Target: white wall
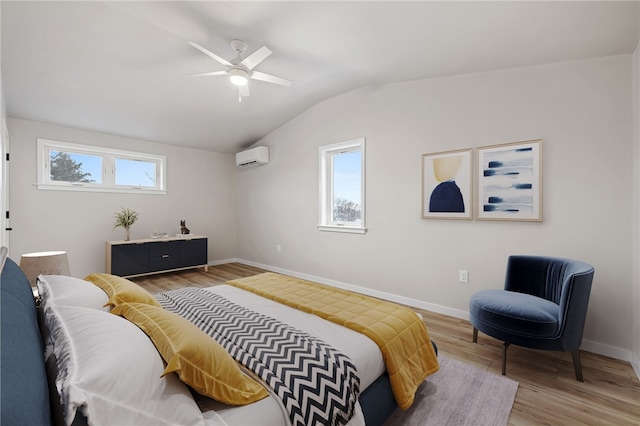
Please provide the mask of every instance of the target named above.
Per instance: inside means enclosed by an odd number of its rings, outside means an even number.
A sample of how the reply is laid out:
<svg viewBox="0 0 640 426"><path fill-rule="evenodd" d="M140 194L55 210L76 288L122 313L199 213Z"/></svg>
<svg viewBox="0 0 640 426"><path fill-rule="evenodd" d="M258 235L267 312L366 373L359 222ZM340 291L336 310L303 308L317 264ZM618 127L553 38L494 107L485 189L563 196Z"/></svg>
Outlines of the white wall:
<svg viewBox="0 0 640 426"><path fill-rule="evenodd" d="M3 120L6 116L6 102L3 85L2 80L1 72L2 66L1 68L2 58L0 54L0 107L1 117ZM2 4L0 1L0 18L1 20L2 10ZM0 34L0 46L1 44L1 32Z"/></svg>
<svg viewBox="0 0 640 426"><path fill-rule="evenodd" d="M2 77L1 71L2 67L1 65L2 59L0 54L0 159L6 156L8 142L5 131L3 131L3 125L6 121L6 101ZM5 168L5 161L0 161L0 213L7 210L6 189L5 190L7 172ZM9 246L9 233L4 230L9 226L5 214L0 214L0 246ZM2 4L0 1L0 21L1 17Z"/></svg>
<svg viewBox="0 0 640 426"><path fill-rule="evenodd" d="M140 213L138 221L131 227L131 238L148 238L154 231L175 234L180 232L179 221L184 218L191 232L209 237L209 261L233 258L236 252L235 214L236 194L234 156L150 142L17 119L9 118L8 124L11 135L11 173L10 192L12 227L10 257L17 261L23 253L48 250L64 250L68 252L71 274L82 278L91 272L105 272L105 241L125 239L123 228L113 229L114 213L122 207L132 208ZM41 138L164 155L167 157L167 195L145 195L87 192L49 191L39 190L33 185L36 181L36 138Z"/></svg>
<svg viewBox="0 0 640 426"><path fill-rule="evenodd" d="M633 256L634 271L633 280L634 285L633 292L633 340L632 359L631 361L636 373L640 378L640 42L633 53L633 89L634 149L634 173L633 177L634 189L634 227L632 232L634 245Z"/></svg>
<svg viewBox="0 0 640 426"><path fill-rule="evenodd" d="M563 256L580 259L595 265L596 273L586 327L584 348L628 360L632 343L633 316L632 285L632 216L633 139L631 57L627 55L591 60L369 87L335 97L313 107L259 142L271 147L271 164L238 172L238 257L251 262L409 298L417 306L426 306L465 316L470 295L481 289L502 287L507 255L519 253ZM421 220L421 154L532 139L543 138L544 223L530 223ZM316 228L318 217L318 146L362 136L366 137L367 168L366 199L368 234L360 235L320 232ZM458 269L469 269L469 284L458 283ZM282 252L276 252L276 244L281 244Z"/></svg>

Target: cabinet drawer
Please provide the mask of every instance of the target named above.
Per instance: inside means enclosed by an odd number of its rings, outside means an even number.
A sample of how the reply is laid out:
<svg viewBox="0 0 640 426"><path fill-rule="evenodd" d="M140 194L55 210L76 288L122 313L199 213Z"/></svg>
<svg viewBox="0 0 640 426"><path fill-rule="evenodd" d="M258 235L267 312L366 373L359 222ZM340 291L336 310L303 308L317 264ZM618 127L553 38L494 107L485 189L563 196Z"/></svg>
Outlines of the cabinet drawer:
<svg viewBox="0 0 640 426"><path fill-rule="evenodd" d="M114 275L123 276L135 275L147 272L149 267L148 260L148 248L143 244L125 244L121 245L116 245L111 247L111 260L112 264L110 273Z"/></svg>
<svg viewBox="0 0 640 426"><path fill-rule="evenodd" d="M181 241L170 241L166 242L148 243L149 262L148 269L151 272L178 268L181 266L180 261L180 249Z"/></svg>

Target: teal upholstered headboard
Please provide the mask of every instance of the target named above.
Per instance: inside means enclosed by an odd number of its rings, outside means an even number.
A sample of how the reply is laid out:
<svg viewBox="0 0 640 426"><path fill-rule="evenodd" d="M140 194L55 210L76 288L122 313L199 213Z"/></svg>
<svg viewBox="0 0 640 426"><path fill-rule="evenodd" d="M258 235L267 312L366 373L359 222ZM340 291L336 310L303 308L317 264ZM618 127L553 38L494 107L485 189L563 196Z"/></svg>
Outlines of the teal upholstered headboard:
<svg viewBox="0 0 640 426"><path fill-rule="evenodd" d="M50 403L42 340L38 323L37 311L29 282L17 264L6 256L6 247L0 250L0 261L4 262L0 279L0 360L1 372L0 376L2 393L0 391L0 425L51 425Z"/></svg>

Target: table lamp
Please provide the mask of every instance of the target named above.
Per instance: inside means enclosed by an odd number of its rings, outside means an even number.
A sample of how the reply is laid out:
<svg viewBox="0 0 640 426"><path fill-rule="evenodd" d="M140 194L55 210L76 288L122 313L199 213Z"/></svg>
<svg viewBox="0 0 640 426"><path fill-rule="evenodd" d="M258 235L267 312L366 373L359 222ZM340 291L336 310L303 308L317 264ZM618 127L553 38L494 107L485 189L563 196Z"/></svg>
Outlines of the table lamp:
<svg viewBox="0 0 640 426"><path fill-rule="evenodd" d="M32 287L36 287L36 279L39 274L48 275L70 275L68 260L66 251L48 251L23 254L20 261L20 267L23 271L28 279Z"/></svg>

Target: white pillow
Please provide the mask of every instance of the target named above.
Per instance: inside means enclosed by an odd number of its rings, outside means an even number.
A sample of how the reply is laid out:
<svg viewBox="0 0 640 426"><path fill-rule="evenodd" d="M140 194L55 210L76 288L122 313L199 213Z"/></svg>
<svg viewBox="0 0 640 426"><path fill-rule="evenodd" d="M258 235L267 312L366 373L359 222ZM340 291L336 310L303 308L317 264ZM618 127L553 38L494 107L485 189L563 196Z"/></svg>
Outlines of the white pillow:
<svg viewBox="0 0 640 426"><path fill-rule="evenodd" d="M123 318L99 310L82 307L48 305L45 310L45 321L50 331L50 339L57 362L58 374L56 381L67 425L71 424L79 408L90 424L99 425L203 425L203 416L188 389L174 373L161 377L165 368L161 357L148 337L136 326Z"/></svg>
<svg viewBox="0 0 640 426"><path fill-rule="evenodd" d="M110 297L103 290L92 283L81 279L68 276L56 275L38 275L37 282L38 291L42 298L43 307L50 303L63 306L79 306L107 311L110 311L110 306L104 307Z"/></svg>

